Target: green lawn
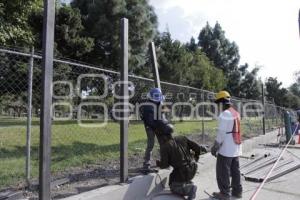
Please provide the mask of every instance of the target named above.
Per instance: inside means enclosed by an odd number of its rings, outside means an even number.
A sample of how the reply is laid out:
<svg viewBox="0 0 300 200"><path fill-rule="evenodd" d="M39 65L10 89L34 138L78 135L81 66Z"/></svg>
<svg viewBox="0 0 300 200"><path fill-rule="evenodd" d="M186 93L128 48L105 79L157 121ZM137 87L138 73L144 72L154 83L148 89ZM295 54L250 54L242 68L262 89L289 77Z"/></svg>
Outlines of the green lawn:
<svg viewBox="0 0 300 200"><path fill-rule="evenodd" d="M73 167L78 167L93 164L101 164L102 160L119 159L119 124L111 122L102 128L90 128L80 127L76 122L70 121L66 122L54 122L52 129L52 163L51 168L53 173L65 171ZM20 181L24 181L25 158L26 120L15 120L2 118L0 124L0 156L1 160L0 171L0 189L9 185L14 185ZM143 125L137 122L131 122L129 130L129 155L136 153L143 153L146 143L146 136ZM32 166L32 177L37 177L38 173L38 157L39 135L39 124L37 119L34 119L32 129L32 158L31 162ZM183 135L203 132L201 122L177 122L175 125L176 133ZM247 134L261 128L261 124L260 120L243 121L243 131ZM205 121L205 132L214 136L216 131L216 121Z"/></svg>
<svg viewBox="0 0 300 200"><path fill-rule="evenodd" d="M108 123L104 128L89 128L81 127L74 122L56 122L52 127L52 172L64 171L72 167L79 167L85 165L99 163L106 159L117 159L119 156L119 123ZM26 129L24 125L26 122L21 120L14 122L1 120L0 129L0 156L1 160L0 173L0 188L24 180L25 152ZM143 151L146 144L146 136L143 125L139 123L134 122L130 124L129 133L129 155ZM38 173L38 157L39 135L39 129L38 122L34 121L32 128L32 177L37 177ZM178 122L175 125L177 134L185 134L198 133L202 131L201 123L197 122ZM205 122L206 128L215 127L215 122Z"/></svg>

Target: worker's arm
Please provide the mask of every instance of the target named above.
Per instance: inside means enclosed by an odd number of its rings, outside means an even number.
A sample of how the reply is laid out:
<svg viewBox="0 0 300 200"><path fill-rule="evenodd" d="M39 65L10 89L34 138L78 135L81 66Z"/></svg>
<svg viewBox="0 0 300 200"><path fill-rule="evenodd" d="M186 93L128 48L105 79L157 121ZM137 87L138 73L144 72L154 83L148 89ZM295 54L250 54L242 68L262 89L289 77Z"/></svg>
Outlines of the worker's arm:
<svg viewBox="0 0 300 200"><path fill-rule="evenodd" d="M201 147L196 143L193 141L192 141L186 137L184 137L184 140L186 140L188 147L188 149L192 150L194 152L195 156L195 160L198 161L201 151Z"/></svg>
<svg viewBox="0 0 300 200"><path fill-rule="evenodd" d="M207 153L207 148L204 146L200 145L195 142L191 140L186 137L183 138L186 140L186 141L189 149L193 151L195 155L193 156L195 156L195 160L197 161L199 160L199 156L202 154Z"/></svg>

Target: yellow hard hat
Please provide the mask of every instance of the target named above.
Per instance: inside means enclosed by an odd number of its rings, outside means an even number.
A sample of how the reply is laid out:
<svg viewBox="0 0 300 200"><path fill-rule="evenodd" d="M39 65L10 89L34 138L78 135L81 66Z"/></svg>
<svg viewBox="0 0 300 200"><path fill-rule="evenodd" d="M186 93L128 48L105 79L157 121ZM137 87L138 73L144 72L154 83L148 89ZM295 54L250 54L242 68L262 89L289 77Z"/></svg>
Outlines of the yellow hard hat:
<svg viewBox="0 0 300 200"><path fill-rule="evenodd" d="M215 99L216 103L217 102L223 99L230 99L231 98L231 94L230 96L229 92L225 91L221 91L217 93Z"/></svg>

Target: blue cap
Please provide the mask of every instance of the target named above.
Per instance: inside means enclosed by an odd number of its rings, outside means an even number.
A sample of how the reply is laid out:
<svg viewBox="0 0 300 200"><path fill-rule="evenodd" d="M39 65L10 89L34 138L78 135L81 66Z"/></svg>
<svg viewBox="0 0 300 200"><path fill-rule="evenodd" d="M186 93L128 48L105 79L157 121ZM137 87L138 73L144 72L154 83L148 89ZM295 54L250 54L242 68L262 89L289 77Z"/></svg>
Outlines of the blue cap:
<svg viewBox="0 0 300 200"><path fill-rule="evenodd" d="M147 95L148 96L146 97L152 101L157 102L162 102L165 98L162 93L161 89L159 88L152 88Z"/></svg>

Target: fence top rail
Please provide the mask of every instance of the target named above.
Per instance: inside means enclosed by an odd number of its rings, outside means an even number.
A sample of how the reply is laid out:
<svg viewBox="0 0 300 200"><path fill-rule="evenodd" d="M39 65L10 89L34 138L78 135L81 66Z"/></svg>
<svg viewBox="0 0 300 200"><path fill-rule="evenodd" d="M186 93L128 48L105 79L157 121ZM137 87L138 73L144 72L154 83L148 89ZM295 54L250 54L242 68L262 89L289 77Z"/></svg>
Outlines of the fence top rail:
<svg viewBox="0 0 300 200"><path fill-rule="evenodd" d="M115 71L110 70L97 67L98 66L93 66L86 64L70 61L64 59L60 59L54 58L54 62L76 66L90 69L99 71L113 74L120 75L120 73ZM161 81L161 83L166 85L178 87L195 90L195 91L204 92L210 94L215 94L215 92L210 91L189 86L172 83L163 81ZM27 52L22 52L18 50L11 49L7 49L3 47L0 47L0 53L4 53L18 55L27 57L31 57L32 56L30 52L26 53ZM129 75L130 78L134 78L142 80L154 82L154 80L152 79L139 76L135 75ZM256 102L260 102L259 100L245 99L244 98L232 97L233 100L238 101ZM36 54L32 57L38 59L42 59L41 55ZM287 109L268 102L266 102L266 104L271 105L284 109Z"/></svg>

